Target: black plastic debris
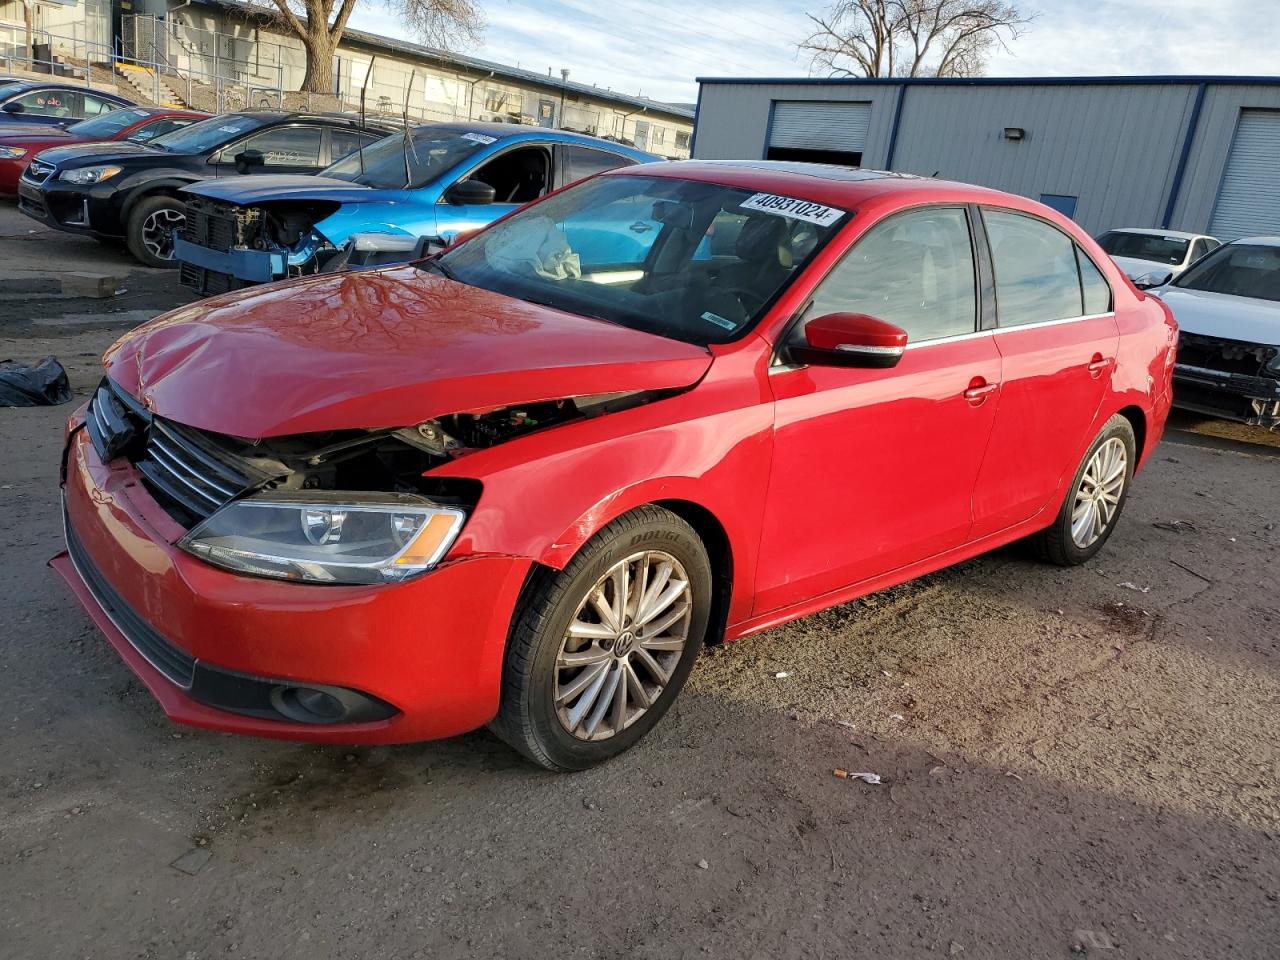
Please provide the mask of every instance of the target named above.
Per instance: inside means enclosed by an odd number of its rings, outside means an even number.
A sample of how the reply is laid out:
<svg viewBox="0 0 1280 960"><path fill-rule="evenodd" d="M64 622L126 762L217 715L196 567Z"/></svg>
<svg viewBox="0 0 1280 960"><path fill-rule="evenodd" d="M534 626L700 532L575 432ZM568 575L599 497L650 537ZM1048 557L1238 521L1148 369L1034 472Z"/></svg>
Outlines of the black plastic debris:
<svg viewBox="0 0 1280 960"><path fill-rule="evenodd" d="M66 371L57 359L51 356L34 365L26 364L9 359L0 361L0 406L26 407L63 404L73 399Z"/></svg>

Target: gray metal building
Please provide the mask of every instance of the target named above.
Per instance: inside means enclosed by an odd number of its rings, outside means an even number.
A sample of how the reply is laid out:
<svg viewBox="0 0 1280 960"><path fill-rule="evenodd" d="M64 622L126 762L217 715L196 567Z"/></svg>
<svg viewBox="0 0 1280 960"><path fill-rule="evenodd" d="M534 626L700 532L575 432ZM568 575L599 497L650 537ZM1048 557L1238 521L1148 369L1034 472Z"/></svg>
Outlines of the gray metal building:
<svg viewBox="0 0 1280 960"><path fill-rule="evenodd" d="M1111 227L1159 227L1211 233L1225 240L1247 235L1280 234L1280 77L1208 77L1186 76L1005 79L781 79L701 78L692 155L702 159L808 159L929 175L986 185L1038 199L1071 216L1095 235Z"/></svg>

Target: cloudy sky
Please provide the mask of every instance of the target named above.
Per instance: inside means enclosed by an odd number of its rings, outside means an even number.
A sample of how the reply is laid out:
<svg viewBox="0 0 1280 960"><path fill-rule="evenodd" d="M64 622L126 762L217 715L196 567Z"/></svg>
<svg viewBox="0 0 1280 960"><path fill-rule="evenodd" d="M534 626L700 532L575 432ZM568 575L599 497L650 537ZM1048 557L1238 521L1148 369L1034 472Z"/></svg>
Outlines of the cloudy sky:
<svg viewBox="0 0 1280 960"><path fill-rule="evenodd" d="M822 10L823 3L791 0L614 0L480 0L488 19L483 47L463 52L540 71L570 68L571 79L662 100L692 102L696 97L695 76L807 76L809 63L795 54L796 41L806 35L805 10ZM1033 24L1008 52L998 52L988 63L987 76L1007 76L1212 73L1227 74L1275 74L1280 43L1280 19L1261 15L1265 2L1249 0L1040 0L1019 5L1038 14ZM394 17L368 3L352 18L355 27L409 39Z"/></svg>

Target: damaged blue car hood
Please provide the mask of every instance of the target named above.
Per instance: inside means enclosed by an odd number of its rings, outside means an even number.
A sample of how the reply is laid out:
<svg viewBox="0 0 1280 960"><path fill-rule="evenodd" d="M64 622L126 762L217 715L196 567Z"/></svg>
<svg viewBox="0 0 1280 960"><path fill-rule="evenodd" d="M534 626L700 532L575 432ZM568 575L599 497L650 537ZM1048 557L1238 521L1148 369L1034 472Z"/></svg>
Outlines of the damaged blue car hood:
<svg viewBox="0 0 1280 960"><path fill-rule="evenodd" d="M393 202L403 191L377 189L340 179L306 175L256 174L248 177L228 178L204 181L186 188L183 193L236 205L247 206L267 201L288 200L327 200L341 202Z"/></svg>

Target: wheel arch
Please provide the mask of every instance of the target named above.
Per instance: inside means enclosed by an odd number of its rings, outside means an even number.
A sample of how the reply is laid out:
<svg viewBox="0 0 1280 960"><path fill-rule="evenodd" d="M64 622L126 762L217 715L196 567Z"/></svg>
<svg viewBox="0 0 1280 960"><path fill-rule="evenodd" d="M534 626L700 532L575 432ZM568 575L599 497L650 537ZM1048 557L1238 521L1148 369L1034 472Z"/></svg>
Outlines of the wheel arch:
<svg viewBox="0 0 1280 960"><path fill-rule="evenodd" d="M1122 407L1116 413L1129 421L1134 433L1137 459L1140 463L1147 454L1146 446L1148 426L1146 412L1139 406L1134 404Z"/></svg>
<svg viewBox="0 0 1280 960"><path fill-rule="evenodd" d="M148 181L135 186L121 208L121 225L127 227L128 220L138 203L146 199L158 196L167 196L177 200L185 201L179 194L180 190L194 182L167 178L162 180Z"/></svg>

